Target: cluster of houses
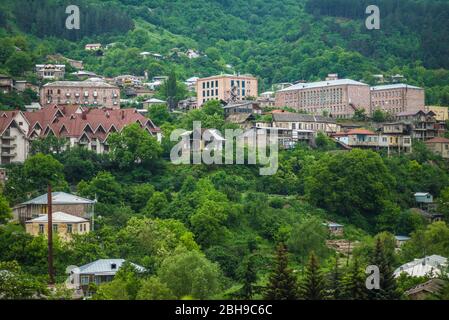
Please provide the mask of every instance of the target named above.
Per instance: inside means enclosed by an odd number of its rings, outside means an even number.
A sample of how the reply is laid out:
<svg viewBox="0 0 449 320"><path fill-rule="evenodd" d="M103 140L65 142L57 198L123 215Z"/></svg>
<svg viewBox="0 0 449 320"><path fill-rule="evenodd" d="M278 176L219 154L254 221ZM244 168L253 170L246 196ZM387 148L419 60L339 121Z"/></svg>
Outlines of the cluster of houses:
<svg viewBox="0 0 449 320"><path fill-rule="evenodd" d="M25 161L29 154L30 142L35 139L42 138L52 135L56 137L66 139L66 147L81 146L98 153L107 153L109 149L107 139L112 132L119 132L127 125L137 123L160 142L161 140L161 131L150 119L144 116L135 109L88 108L75 105L53 105L45 106L39 110L31 112L13 111L0 111L0 134L1 144L0 163L5 164Z"/></svg>

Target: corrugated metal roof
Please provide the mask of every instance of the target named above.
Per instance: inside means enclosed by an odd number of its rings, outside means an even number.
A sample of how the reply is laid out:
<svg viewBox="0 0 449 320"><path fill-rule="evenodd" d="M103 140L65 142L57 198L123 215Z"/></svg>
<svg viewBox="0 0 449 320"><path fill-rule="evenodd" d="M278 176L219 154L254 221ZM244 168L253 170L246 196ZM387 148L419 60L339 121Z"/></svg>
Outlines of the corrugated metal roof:
<svg viewBox="0 0 449 320"><path fill-rule="evenodd" d="M405 241L410 240L410 237L406 236L397 235L396 237L395 235L395 239L399 241Z"/></svg>
<svg viewBox="0 0 449 320"><path fill-rule="evenodd" d="M278 91L279 92L283 92L295 90L309 89L314 88L326 87L342 85L351 85L368 86L367 84L353 80L349 79L338 79L336 80L332 80L315 82L305 83L299 83L294 85Z"/></svg>
<svg viewBox="0 0 449 320"><path fill-rule="evenodd" d="M55 204L91 204L95 203L95 201L70 194L63 192L52 192L52 203ZM47 204L47 193L44 194L33 199L27 201L23 203L24 205L29 204Z"/></svg>
<svg viewBox="0 0 449 320"><path fill-rule="evenodd" d="M403 272L415 277L430 275L436 276L441 273L441 269L447 266L447 258L437 255L431 255L420 259L416 259L401 266L394 271L394 276L397 277Z"/></svg>
<svg viewBox="0 0 449 320"><path fill-rule="evenodd" d="M79 267L79 274L115 274L120 268L125 261L125 259L100 259L85 265ZM146 271L143 267L133 263L131 263L137 270L141 272ZM116 268L112 268L114 264Z"/></svg>

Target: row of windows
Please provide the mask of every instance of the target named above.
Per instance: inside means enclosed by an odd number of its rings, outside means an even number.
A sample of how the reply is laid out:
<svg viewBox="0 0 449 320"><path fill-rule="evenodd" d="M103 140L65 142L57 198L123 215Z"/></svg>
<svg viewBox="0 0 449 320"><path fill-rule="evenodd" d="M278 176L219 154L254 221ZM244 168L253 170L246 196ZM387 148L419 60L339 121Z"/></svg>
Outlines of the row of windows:
<svg viewBox="0 0 449 320"><path fill-rule="evenodd" d="M202 102L205 103L207 101L213 100L217 100L217 98L203 98Z"/></svg>
<svg viewBox="0 0 449 320"><path fill-rule="evenodd" d="M87 223L83 223L85 224L79 224L78 227L78 231L80 232L87 231ZM43 234L45 230L45 225L43 224L39 224L39 234ZM68 224L66 225L67 229L67 233L72 233L73 231L73 224ZM58 224L53 224L53 232L57 233L58 231Z"/></svg>
<svg viewBox="0 0 449 320"><path fill-rule="evenodd" d="M214 96L218 96L218 89L215 89L215 93L214 95L214 90L203 90L202 95L204 97Z"/></svg>
<svg viewBox="0 0 449 320"><path fill-rule="evenodd" d="M213 88L218 88L218 80L213 81L213 80L211 81L203 82L202 84L202 88L204 89L208 88L206 89Z"/></svg>
<svg viewBox="0 0 449 320"><path fill-rule="evenodd" d="M394 99L396 100L391 100L387 101L383 100L377 101L372 101L372 105L401 105L403 101L404 100L398 100Z"/></svg>
<svg viewBox="0 0 449 320"><path fill-rule="evenodd" d="M317 113L322 111L325 110L329 111L333 113L337 113L346 111L346 107L345 105L341 105L339 106L330 106L323 109L321 106L309 107L299 106L301 111L302 110L305 111L309 113ZM294 105L288 104L286 105L295 107Z"/></svg>
<svg viewBox="0 0 449 320"><path fill-rule="evenodd" d="M382 98L395 97L401 97L401 91L396 90L394 91L389 91L373 92L371 93L372 97Z"/></svg>
<svg viewBox="0 0 449 320"><path fill-rule="evenodd" d="M53 89L48 89L47 92L48 95L52 95L53 93ZM70 96L72 93L69 91L65 91L64 95ZM78 91L74 92L73 94L76 96L80 96L81 93ZM89 96L90 92L91 91L84 91L84 96ZM117 91L112 91L113 96L116 97L118 96ZM56 89L58 90L55 90L58 95L62 93L61 89ZM105 94L110 91L109 90L104 89L103 88L102 93ZM95 96L99 94L97 93L100 91L93 91L93 93L91 93Z"/></svg>

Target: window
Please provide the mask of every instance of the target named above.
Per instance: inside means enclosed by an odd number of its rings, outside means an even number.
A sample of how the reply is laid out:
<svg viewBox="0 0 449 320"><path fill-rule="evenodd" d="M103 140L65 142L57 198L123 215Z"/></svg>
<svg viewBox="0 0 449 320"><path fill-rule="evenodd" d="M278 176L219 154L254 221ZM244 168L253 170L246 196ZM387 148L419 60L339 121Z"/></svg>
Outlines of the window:
<svg viewBox="0 0 449 320"><path fill-rule="evenodd" d="M67 224L67 233L72 233L73 228L72 224Z"/></svg>
<svg viewBox="0 0 449 320"><path fill-rule="evenodd" d="M57 224L53 224L53 232L57 233L58 231L58 225Z"/></svg>
<svg viewBox="0 0 449 320"><path fill-rule="evenodd" d="M44 224L39 224L39 234L43 234L44 232Z"/></svg>
<svg viewBox="0 0 449 320"><path fill-rule="evenodd" d="M215 83L215 87L218 87L218 80L216 80Z"/></svg>
<svg viewBox="0 0 449 320"><path fill-rule="evenodd" d="M83 285L88 285L89 283L89 276L81 276L80 281L82 286Z"/></svg>

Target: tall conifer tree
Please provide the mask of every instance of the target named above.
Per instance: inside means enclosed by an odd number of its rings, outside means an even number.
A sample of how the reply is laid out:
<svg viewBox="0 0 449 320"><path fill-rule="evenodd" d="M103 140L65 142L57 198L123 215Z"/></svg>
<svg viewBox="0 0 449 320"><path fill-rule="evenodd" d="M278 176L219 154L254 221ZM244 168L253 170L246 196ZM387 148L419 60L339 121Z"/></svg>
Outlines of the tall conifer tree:
<svg viewBox="0 0 449 320"><path fill-rule="evenodd" d="M298 298L298 290L296 278L292 271L288 266L288 253L285 243L280 243L277 249L275 266L269 279L269 283L266 291L265 298L271 300L294 300Z"/></svg>

